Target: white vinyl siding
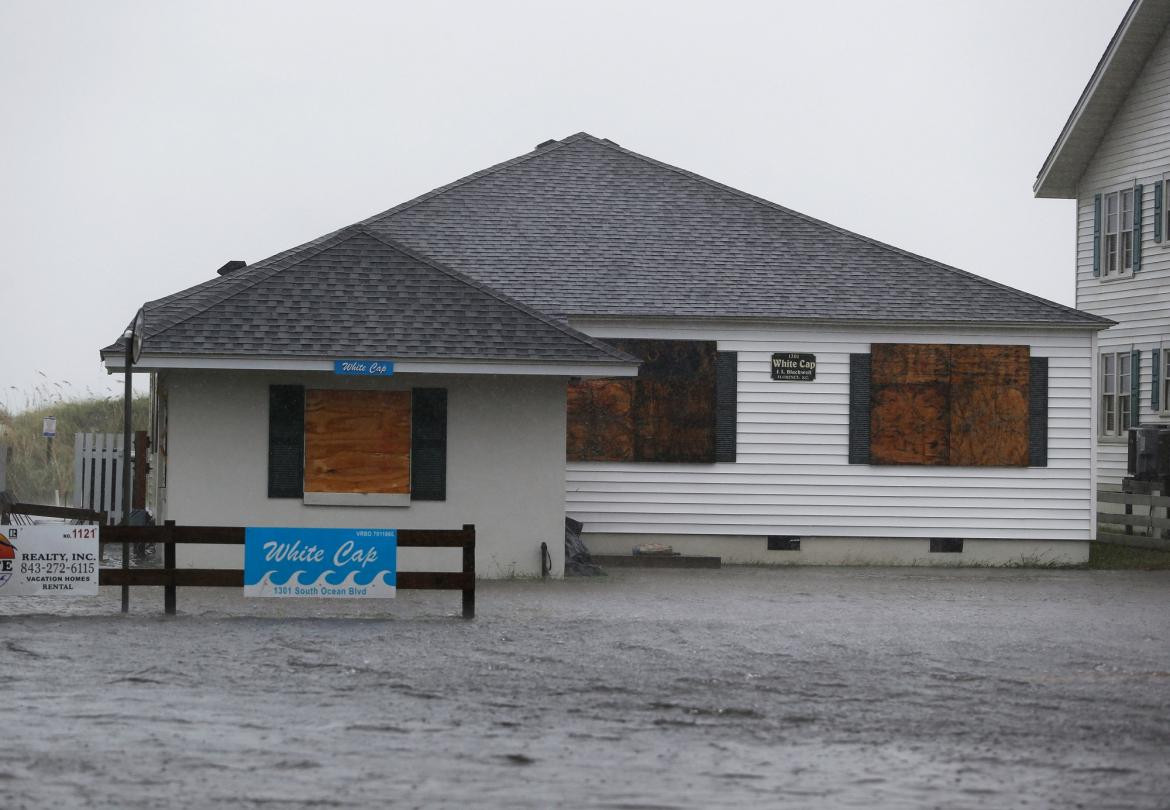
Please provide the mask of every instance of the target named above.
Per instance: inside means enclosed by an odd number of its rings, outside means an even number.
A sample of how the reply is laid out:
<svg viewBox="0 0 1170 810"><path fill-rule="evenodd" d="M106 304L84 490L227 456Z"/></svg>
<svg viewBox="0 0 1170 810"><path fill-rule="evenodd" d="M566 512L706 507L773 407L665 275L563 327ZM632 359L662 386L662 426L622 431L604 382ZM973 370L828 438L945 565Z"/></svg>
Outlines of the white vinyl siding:
<svg viewBox="0 0 1170 810"><path fill-rule="evenodd" d="M758 326L740 324L656 326L582 319L572 325L598 337L717 340L719 350L738 352L738 407L737 462L722 464L655 464L571 463L567 472L567 512L585 523L586 532L741 535L787 534L844 537L940 537L1085 540L1090 536L1092 508L1091 461L1092 333L953 327L913 328L792 325ZM1049 357L1049 466L1040 468L937 467L859 465L848 463L849 354L867 352L874 342L1027 344L1033 356ZM770 360L773 352L814 353L818 359L815 382L777 382L770 379Z"/></svg>
<svg viewBox="0 0 1170 810"><path fill-rule="evenodd" d="M1140 389L1141 423L1170 422L1167 412L1151 412L1152 353L1170 334L1170 233L1164 227L1162 243L1154 242L1154 189L1170 171L1170 34L1164 35L1131 89L1078 185L1077 222L1077 307L1117 321L1119 325L1098 334L1099 352L1141 351ZM1093 195L1106 193L1143 184L1142 262L1137 272L1106 283L1093 275ZM1127 446L1123 435L1107 436L1103 424L1098 426L1097 465L1099 485L1117 487L1126 473ZM1102 273L1105 265L1104 230L1102 226ZM1164 194L1163 206L1170 209L1170 198Z"/></svg>

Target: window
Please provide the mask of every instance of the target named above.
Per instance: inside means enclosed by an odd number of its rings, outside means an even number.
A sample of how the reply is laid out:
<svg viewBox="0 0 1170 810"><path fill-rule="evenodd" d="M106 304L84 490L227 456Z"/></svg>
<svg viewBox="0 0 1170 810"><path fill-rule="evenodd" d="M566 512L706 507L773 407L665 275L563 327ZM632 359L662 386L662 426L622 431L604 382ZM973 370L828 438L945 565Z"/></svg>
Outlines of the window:
<svg viewBox="0 0 1170 810"><path fill-rule="evenodd" d="M308 389L294 385L270 386L268 483L270 498L302 498L306 504L406 506L413 500L444 500L446 468L446 391L442 389L384 390Z"/></svg>
<svg viewBox="0 0 1170 810"><path fill-rule="evenodd" d="M387 505L409 501L410 487L411 414L411 393L407 391L310 389L305 392L304 425L305 447L304 472L304 498L306 503L347 504L361 500Z"/></svg>
<svg viewBox="0 0 1170 810"><path fill-rule="evenodd" d="M1170 199L1170 181L1170 177L1164 177L1165 179L1159 181L1162 188L1162 192L1157 202L1160 203L1160 210L1156 211L1156 215L1160 221L1158 223L1161 240L1164 245L1170 244L1170 207L1167 203Z"/></svg>
<svg viewBox="0 0 1170 810"><path fill-rule="evenodd" d="M735 461L736 415L736 353L718 352L715 341L606 339L609 344L642 360L637 378L589 379L572 382L568 387L567 458L569 462L643 462L698 463L731 462Z"/></svg>
<svg viewBox="0 0 1170 810"><path fill-rule="evenodd" d="M1030 356L1029 346L926 344L871 344L869 355L850 355L849 463L884 465L995 466L1045 466L1047 462L1047 358Z"/></svg>
<svg viewBox="0 0 1170 810"><path fill-rule="evenodd" d="M1158 379L1158 384L1160 396L1160 409L1163 413L1170 412L1170 351L1167 347L1163 346L1158 355L1159 359L1160 373Z"/></svg>
<svg viewBox="0 0 1170 810"><path fill-rule="evenodd" d="M1104 236L1101 265L1101 278L1107 278L1130 274L1133 270L1134 256L1134 190L1130 188L1103 195L1103 230Z"/></svg>
<svg viewBox="0 0 1170 810"><path fill-rule="evenodd" d="M1132 361L1130 352L1110 352L1102 355L1101 370L1101 392L1100 433L1105 436L1125 436L1131 422L1132 404Z"/></svg>

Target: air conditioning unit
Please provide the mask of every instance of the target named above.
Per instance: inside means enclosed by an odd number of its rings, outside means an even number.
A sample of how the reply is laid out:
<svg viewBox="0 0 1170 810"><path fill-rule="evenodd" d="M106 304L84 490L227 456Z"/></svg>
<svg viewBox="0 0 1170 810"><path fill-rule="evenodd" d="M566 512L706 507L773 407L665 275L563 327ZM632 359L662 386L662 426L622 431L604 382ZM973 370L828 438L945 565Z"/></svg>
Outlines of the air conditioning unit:
<svg viewBox="0 0 1170 810"><path fill-rule="evenodd" d="M1127 470L1129 476L1136 481L1170 481L1170 426L1148 425L1129 428Z"/></svg>

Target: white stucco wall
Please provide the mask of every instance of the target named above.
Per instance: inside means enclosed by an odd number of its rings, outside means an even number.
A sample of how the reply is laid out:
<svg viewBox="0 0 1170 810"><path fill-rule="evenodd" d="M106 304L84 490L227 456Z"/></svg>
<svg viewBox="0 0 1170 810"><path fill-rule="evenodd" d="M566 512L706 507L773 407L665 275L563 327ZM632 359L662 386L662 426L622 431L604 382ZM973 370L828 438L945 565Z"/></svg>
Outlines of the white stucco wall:
<svg viewBox="0 0 1170 810"><path fill-rule="evenodd" d="M563 573L565 474L565 378L471 375L400 375L384 380L349 379L326 373L282 373L219 371L166 371L159 379L168 401L168 447L165 496L159 520L172 519L182 525L325 527L378 527L404 529L452 529L471 522L477 529L477 572L480 577L540 576L540 541L548 542L555 576ZM269 384L302 384L309 388L385 388L443 387L448 390L447 501L414 503L404 507L305 506L300 499L267 498L268 392ZM242 567L242 547L188 546L179 549L178 564L189 567ZM461 559L459 549L401 549L399 570L459 570Z"/></svg>

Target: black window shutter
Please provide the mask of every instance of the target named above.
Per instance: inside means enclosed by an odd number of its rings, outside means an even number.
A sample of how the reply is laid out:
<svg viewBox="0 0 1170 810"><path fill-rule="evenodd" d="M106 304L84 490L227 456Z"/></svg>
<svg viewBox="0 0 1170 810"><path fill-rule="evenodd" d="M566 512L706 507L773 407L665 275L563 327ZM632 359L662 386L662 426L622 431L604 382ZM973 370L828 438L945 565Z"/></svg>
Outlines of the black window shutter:
<svg viewBox="0 0 1170 810"><path fill-rule="evenodd" d="M303 496L304 420L304 387L295 385L270 385L269 405L268 498L299 498Z"/></svg>
<svg viewBox="0 0 1170 810"><path fill-rule="evenodd" d="M1102 194L1095 194L1094 198L1093 221L1092 256L1092 273L1095 278L1100 276L1101 216L1102 214L1101 208L1102 198Z"/></svg>
<svg viewBox="0 0 1170 810"><path fill-rule="evenodd" d="M1154 200L1154 212L1153 235L1155 243L1161 243L1163 239L1163 193L1164 181L1158 181L1154 186L1153 196Z"/></svg>
<svg viewBox="0 0 1170 810"><path fill-rule="evenodd" d="M1048 357L1030 357L1028 426L1029 466L1047 467L1048 427Z"/></svg>
<svg viewBox="0 0 1170 810"><path fill-rule="evenodd" d="M849 427L849 464L868 464L870 460L870 410L871 388L871 356L867 354L850 354Z"/></svg>
<svg viewBox="0 0 1170 810"><path fill-rule="evenodd" d="M1159 411L1161 407L1160 399L1161 375L1161 350L1157 348L1152 350L1151 355L1152 372L1151 377L1151 410L1155 412Z"/></svg>
<svg viewBox="0 0 1170 810"><path fill-rule="evenodd" d="M439 388L431 389L417 388L412 390L411 481L411 500L441 501L446 500L447 390Z"/></svg>
<svg viewBox="0 0 1170 810"><path fill-rule="evenodd" d="M716 356L715 462L736 462L737 424L737 373L738 359L737 352L719 351Z"/></svg>
<svg viewBox="0 0 1170 810"><path fill-rule="evenodd" d="M1141 269L1143 232L1143 184L1136 184L1134 192L1134 205L1133 224L1134 228L1133 243L1132 272L1136 274Z"/></svg>
<svg viewBox="0 0 1170 810"><path fill-rule="evenodd" d="M1140 425L1140 384L1141 354L1140 350L1135 349L1131 351L1130 407L1131 411L1131 426L1136 426Z"/></svg>

